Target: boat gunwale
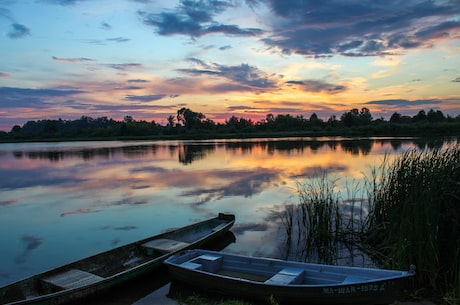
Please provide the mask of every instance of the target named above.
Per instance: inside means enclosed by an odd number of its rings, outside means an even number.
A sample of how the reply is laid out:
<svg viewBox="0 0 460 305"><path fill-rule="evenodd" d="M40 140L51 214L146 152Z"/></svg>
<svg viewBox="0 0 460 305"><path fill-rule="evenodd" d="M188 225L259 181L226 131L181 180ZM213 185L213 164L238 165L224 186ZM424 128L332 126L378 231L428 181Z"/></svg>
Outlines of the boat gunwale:
<svg viewBox="0 0 460 305"><path fill-rule="evenodd" d="M164 261L164 264L187 272L188 273L198 273L213 277L217 277L238 282L245 282L258 285L282 287L303 288L333 288L348 287L367 284L376 284L380 282L385 282L405 279L413 277L416 274L409 271L405 271L386 269L378 269L365 267L357 267L343 266L327 265L312 263L305 263L293 261L288 261L272 258L251 257L237 254L228 254L221 252L202 250L196 249L198 250L190 250L182 251L178 254L174 254ZM243 278L237 278L226 275L199 269L189 269L180 265L180 263L174 263L173 260L179 257L188 255L194 253L201 253L186 260L186 262L197 258L202 254L209 254L209 253L221 256L225 259L226 256L246 259L249 264L253 261L265 261L273 263L281 263L281 267L293 267L300 264L305 272L311 271L307 268L310 266L347 270L355 270L358 268L361 270L374 272L383 271L395 272L400 274L355 282L326 283L312 284L285 284L269 283ZM313 270L319 273L324 272Z"/></svg>
<svg viewBox="0 0 460 305"><path fill-rule="evenodd" d="M88 262L99 256L113 252L117 252L125 248L128 249L131 247L137 248L148 241L157 239L171 235L175 233L185 232L192 228L197 227L220 220L224 221L225 226L219 226L218 230L211 232L192 242L183 249L160 255L152 258L140 264L106 277L95 283L79 287L64 289L41 295L26 296L22 299L7 303L5 305L31 304L78 293L78 292L95 288L108 284L107 288L111 288L110 282L118 278L123 278L123 276L138 272L148 272L149 265L154 265L163 261L168 257L191 248L213 238L214 237L227 231L232 227L235 221L235 216L232 214L227 214L219 213L218 216L195 223L190 224L183 227L172 229L162 233L129 243L111 249L96 253L87 257L67 263L63 265L24 278L11 283L4 286L0 287L0 292L19 285L21 292L25 291L21 287L31 284L33 285L48 275L56 274L62 271L68 270L79 263Z"/></svg>

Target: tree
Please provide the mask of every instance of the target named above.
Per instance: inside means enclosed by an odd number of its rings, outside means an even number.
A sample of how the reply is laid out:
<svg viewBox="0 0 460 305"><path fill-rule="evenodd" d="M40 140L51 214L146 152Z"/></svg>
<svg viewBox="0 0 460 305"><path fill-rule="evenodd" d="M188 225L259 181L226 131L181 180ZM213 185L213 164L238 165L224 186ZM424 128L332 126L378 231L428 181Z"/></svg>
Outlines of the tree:
<svg viewBox="0 0 460 305"><path fill-rule="evenodd" d="M318 117L316 113L312 113L309 119L310 122L312 126L319 126L323 124L324 123L323 120Z"/></svg>
<svg viewBox="0 0 460 305"><path fill-rule="evenodd" d="M359 113L358 109L355 108L351 110L342 114L340 119L343 124L348 127L355 126L359 124Z"/></svg>
<svg viewBox="0 0 460 305"><path fill-rule="evenodd" d="M417 115L414 116L413 119L414 122L422 122L426 120L427 119L426 112L424 110L420 110Z"/></svg>
<svg viewBox="0 0 460 305"><path fill-rule="evenodd" d="M177 111L177 121L182 123L187 129L198 128L199 128L202 122L206 117L202 113L196 112L193 111L188 108L184 107Z"/></svg>
<svg viewBox="0 0 460 305"><path fill-rule="evenodd" d="M17 133L21 131L21 127L18 125L14 125L11 130L12 133Z"/></svg>
<svg viewBox="0 0 460 305"><path fill-rule="evenodd" d="M443 113L439 110L435 111L432 109L431 108L427 114L427 120L431 123L437 123L442 122L447 118L445 118Z"/></svg>
<svg viewBox="0 0 460 305"><path fill-rule="evenodd" d="M360 112L359 115L360 126L361 125L367 125L371 124L371 123L373 119L371 113L369 109L365 107L363 107Z"/></svg>
<svg viewBox="0 0 460 305"><path fill-rule="evenodd" d="M402 117L400 113L394 112L391 116L389 122L392 123L400 123Z"/></svg>

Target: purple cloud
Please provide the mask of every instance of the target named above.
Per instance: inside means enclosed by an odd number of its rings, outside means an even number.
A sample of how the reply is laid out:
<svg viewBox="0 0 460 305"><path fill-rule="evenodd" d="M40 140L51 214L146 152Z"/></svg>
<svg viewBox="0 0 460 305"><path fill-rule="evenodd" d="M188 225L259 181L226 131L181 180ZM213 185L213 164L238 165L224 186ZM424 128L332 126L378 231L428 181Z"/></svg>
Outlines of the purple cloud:
<svg viewBox="0 0 460 305"><path fill-rule="evenodd" d="M255 67L247 64L243 64L235 66L220 65L215 63L208 64L197 58L188 58L190 62L195 64L198 68L188 69L180 69L177 71L193 75L212 75L221 77L232 82L224 85L218 85L226 87L230 86L234 89L231 90L236 90L269 89L269 88L273 89L277 88L276 79L271 75L269 75Z"/></svg>
<svg viewBox="0 0 460 305"><path fill-rule="evenodd" d="M93 59L85 58L62 58L54 56L52 56L52 59L56 61L67 62L75 63L76 62L81 62L94 61Z"/></svg>
<svg viewBox="0 0 460 305"><path fill-rule="evenodd" d="M402 2L395 0L380 2L366 0L362 1L300 1L252 0L253 3L266 4L274 14L274 18L267 19L272 29L272 33L262 41L285 54L297 53L308 56L331 55L339 54L347 56L372 56L390 54L396 51L413 48L421 46L430 47L433 39L454 37L454 33L460 28L458 18L460 11L460 6L454 1L430 1L418 0Z"/></svg>
<svg viewBox="0 0 460 305"><path fill-rule="evenodd" d="M335 94L340 93L346 91L347 87L343 85L331 84L323 81L317 80L305 80L301 81L287 81L286 83L291 85L295 85L299 86L302 90L309 92L323 92L331 94Z"/></svg>
<svg viewBox="0 0 460 305"><path fill-rule="evenodd" d="M126 63L124 64L108 64L108 66L114 69L121 70L127 70L133 68L141 68L142 66L142 64L136 63Z"/></svg>
<svg viewBox="0 0 460 305"><path fill-rule="evenodd" d="M134 101L149 102L158 100L162 99L167 96L169 95L165 94L154 94L152 95L126 95L125 98L127 100Z"/></svg>
<svg viewBox="0 0 460 305"><path fill-rule="evenodd" d="M36 89L24 88L4 87L0 87L0 96L2 96L0 103L0 108L25 107L30 107L38 109L48 107L51 100L58 98L67 98L76 94L86 93L85 91L73 88L60 88L56 89L54 88Z"/></svg>
<svg viewBox="0 0 460 305"><path fill-rule="evenodd" d="M381 105L396 106L401 107L408 106L427 105L440 104L441 102L442 101L436 99L420 100L416 100L396 99L389 99L387 100L379 100L366 102L365 104L372 105Z"/></svg>

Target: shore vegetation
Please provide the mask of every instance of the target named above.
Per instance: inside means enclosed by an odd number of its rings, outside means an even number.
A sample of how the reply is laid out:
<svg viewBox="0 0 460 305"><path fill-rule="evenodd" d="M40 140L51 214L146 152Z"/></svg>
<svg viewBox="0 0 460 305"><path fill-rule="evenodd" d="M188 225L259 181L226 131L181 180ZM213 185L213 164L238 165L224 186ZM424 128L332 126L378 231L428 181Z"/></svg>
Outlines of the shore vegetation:
<svg viewBox="0 0 460 305"><path fill-rule="evenodd" d="M402 115L396 112L387 120L380 118L374 119L369 108L355 109L345 112L339 117L332 115L326 120L319 118L315 112L308 117L285 114L274 115L268 113L265 119L255 122L247 118L232 116L222 123L217 123L207 117L203 114L184 107L178 110L176 114L168 117L163 125L154 121L136 120L131 116L125 116L123 120L119 121L106 117L93 118L89 116L82 116L77 120L54 119L46 119L27 122L21 126L17 125L13 126L9 132L0 131L0 142L46 141L109 140L150 139L193 139L267 137L310 136L417 136L455 135L460 134L460 115L456 117L446 116L439 110L420 111L412 117Z"/></svg>
<svg viewBox="0 0 460 305"><path fill-rule="evenodd" d="M417 269L412 297L434 299L438 302L451 305L460 303L460 146L455 145L440 149L420 151L412 150L405 152L392 161L385 160L379 168L374 168L363 186L350 186L345 195L337 186L337 180L330 179L324 174L307 183L299 184L299 203L287 207L282 218L284 223L286 240L286 259L333 264L370 264L374 267L403 270L409 270L411 264L416 265Z"/></svg>

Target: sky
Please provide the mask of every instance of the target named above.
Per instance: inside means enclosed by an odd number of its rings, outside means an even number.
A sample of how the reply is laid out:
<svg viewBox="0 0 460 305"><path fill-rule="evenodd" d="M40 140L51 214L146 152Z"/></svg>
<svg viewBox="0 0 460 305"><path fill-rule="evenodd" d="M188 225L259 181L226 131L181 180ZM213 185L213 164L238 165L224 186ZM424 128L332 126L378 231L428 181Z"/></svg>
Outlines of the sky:
<svg viewBox="0 0 460 305"><path fill-rule="evenodd" d="M332 115L339 116L354 108L368 108L374 118L388 118L395 112L413 117L421 110L435 109L454 117L460 114L460 0L322 0L179 0L0 0L0 130L10 131L13 125L22 125L30 120L53 119L77 119L82 116L107 117L120 120L126 116L163 124L182 107L186 107L216 122L223 122L233 116L251 119L256 122L271 114L301 115L308 119L313 113L326 120Z"/></svg>

